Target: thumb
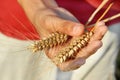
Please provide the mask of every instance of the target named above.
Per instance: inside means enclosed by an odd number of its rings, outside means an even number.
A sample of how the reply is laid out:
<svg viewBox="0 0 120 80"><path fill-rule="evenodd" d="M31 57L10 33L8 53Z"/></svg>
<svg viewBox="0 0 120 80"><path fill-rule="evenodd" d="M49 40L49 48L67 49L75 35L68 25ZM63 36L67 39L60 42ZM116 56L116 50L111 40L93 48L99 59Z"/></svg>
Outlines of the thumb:
<svg viewBox="0 0 120 80"><path fill-rule="evenodd" d="M52 15L47 16L45 19L45 16L43 21L42 19L43 22L42 23L46 26L47 30L53 31L52 32L56 30L57 31L64 33L71 36L77 36L81 35L84 31L84 26L80 23L75 22L68 20L66 20L57 16L53 15L55 16Z"/></svg>
<svg viewBox="0 0 120 80"><path fill-rule="evenodd" d="M56 24L56 30L69 35L72 36L77 36L81 35L84 31L84 26L80 23L73 22L68 20L59 19L59 21L57 18L56 21L58 20L58 27Z"/></svg>

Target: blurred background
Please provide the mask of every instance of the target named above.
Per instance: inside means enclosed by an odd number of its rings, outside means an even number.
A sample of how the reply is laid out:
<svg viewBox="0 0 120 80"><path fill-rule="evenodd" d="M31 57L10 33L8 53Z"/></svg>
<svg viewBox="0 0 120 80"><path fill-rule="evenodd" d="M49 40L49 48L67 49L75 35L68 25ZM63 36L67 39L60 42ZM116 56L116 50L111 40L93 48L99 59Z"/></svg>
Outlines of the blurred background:
<svg viewBox="0 0 120 80"><path fill-rule="evenodd" d="M120 80L120 49L116 60L116 72L115 73L117 80Z"/></svg>

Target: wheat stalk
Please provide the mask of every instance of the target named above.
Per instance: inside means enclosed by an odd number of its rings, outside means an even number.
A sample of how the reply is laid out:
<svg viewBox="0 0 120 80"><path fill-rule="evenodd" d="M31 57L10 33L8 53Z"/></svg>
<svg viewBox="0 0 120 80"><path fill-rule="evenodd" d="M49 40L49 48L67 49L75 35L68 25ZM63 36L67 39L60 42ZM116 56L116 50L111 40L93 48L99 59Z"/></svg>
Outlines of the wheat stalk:
<svg viewBox="0 0 120 80"><path fill-rule="evenodd" d="M82 36L78 37L79 38L74 40L69 44L71 45L66 45L68 46L64 48L66 49L61 50L55 57L53 60L54 63L58 65L58 64L62 63L71 59L74 59L76 56L77 52L78 52L88 44L90 39L93 35L94 34L95 26L90 30L90 33L89 31L83 34ZM95 24L99 22L105 15L110 9L113 4L114 3L111 3L102 15L97 21ZM116 17L111 17L114 18L119 16L114 16Z"/></svg>
<svg viewBox="0 0 120 80"><path fill-rule="evenodd" d="M99 19L98 19L96 23L91 25L87 26L88 27L92 27L90 26L94 27L90 30L92 31L85 32L81 37L80 35L77 39L73 40L74 41L69 44L71 45L69 45L58 53L53 59L53 61L55 64L59 64L64 62L70 59L74 59L76 55L77 52L84 47L88 45L86 44L88 44L90 39L94 34L93 31L94 33L95 26L96 24L97 23L102 20L103 22L107 22L116 18L120 17L120 13L111 17L107 18L103 20L102 19L110 9L113 4L114 3L111 3ZM64 34L59 32L55 32L48 37L48 38L37 41L34 41L36 42L28 47L33 52L41 51L39 50L49 49L58 45L60 45L64 43L67 43L68 40L70 36L69 36L66 34ZM104 0L94 13L92 15L89 19L87 23L85 24L87 25L89 24L97 13L108 1L109 0Z"/></svg>
<svg viewBox="0 0 120 80"><path fill-rule="evenodd" d="M103 20L101 20L102 22L106 22L105 23L115 19L119 17L120 17L120 13L117 14L111 17L107 18ZM86 27L89 28L95 26L95 24L92 24L90 25Z"/></svg>
<svg viewBox="0 0 120 80"><path fill-rule="evenodd" d="M103 0L102 2L98 7L93 13L90 17L85 25L87 26L93 19L95 16L103 7L109 0Z"/></svg>

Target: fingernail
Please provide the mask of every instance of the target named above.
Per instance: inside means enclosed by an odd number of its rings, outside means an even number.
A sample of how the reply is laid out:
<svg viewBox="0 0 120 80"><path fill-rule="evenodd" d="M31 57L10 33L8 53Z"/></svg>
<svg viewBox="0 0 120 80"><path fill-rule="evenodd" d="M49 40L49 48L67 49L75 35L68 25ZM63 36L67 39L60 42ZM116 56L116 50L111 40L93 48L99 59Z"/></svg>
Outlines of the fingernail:
<svg viewBox="0 0 120 80"><path fill-rule="evenodd" d="M71 63L73 64L70 64L70 66L74 66L83 65L85 63L85 59L81 58L79 58L75 60Z"/></svg>
<svg viewBox="0 0 120 80"><path fill-rule="evenodd" d="M85 59L83 58L79 58L75 60L70 64L69 63L69 67L66 68L66 71L74 70L79 68L79 67L85 63Z"/></svg>
<svg viewBox="0 0 120 80"><path fill-rule="evenodd" d="M78 58L75 62L75 64L79 65L83 65L85 63L85 59L81 58Z"/></svg>
<svg viewBox="0 0 120 80"><path fill-rule="evenodd" d="M78 25L77 23L77 25L73 27L72 35L73 33L73 35L77 35L77 36L81 34L83 30L82 26L81 28L82 25Z"/></svg>
<svg viewBox="0 0 120 80"><path fill-rule="evenodd" d="M72 65L71 63L67 69L68 71L77 69L78 68L85 63L85 59L81 58L78 58L78 59L72 62Z"/></svg>

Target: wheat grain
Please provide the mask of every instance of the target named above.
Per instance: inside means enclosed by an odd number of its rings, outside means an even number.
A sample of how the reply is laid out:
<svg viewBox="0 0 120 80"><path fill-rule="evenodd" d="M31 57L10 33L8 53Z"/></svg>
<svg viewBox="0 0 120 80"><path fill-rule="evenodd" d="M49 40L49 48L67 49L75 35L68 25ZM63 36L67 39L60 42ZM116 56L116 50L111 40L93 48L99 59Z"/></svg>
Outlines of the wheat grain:
<svg viewBox="0 0 120 80"><path fill-rule="evenodd" d="M65 43L68 39L69 36L65 34L58 32L54 32L56 33L51 34L48 38L37 41L33 42L35 43L31 45L28 47L31 51L32 49L32 52L36 52L44 49L48 49L61 44Z"/></svg>
<svg viewBox="0 0 120 80"><path fill-rule="evenodd" d="M70 59L74 59L76 55L76 53L80 51L80 49L81 49L86 46L87 46L88 43L93 34L93 32L92 31L88 32L85 33L81 36L71 42L70 45L69 45L65 48L59 52L58 51L58 56L57 54L53 60L55 64L59 64L64 62Z"/></svg>

